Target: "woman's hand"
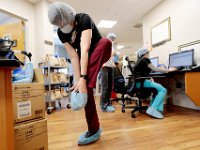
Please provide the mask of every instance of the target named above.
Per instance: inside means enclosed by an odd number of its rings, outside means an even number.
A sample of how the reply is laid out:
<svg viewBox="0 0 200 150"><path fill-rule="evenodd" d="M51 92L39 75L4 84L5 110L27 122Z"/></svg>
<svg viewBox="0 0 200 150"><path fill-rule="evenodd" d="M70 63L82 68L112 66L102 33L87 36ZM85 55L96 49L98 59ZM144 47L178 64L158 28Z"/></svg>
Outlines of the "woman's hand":
<svg viewBox="0 0 200 150"><path fill-rule="evenodd" d="M178 69L174 67L175 68L169 68L169 72L177 71Z"/></svg>
<svg viewBox="0 0 200 150"><path fill-rule="evenodd" d="M74 85L68 90L73 91L77 85L77 83L72 84Z"/></svg>
<svg viewBox="0 0 200 150"><path fill-rule="evenodd" d="M74 92L78 91L80 93L87 93L87 91L86 80L84 78L80 78L78 82L75 86L73 91L76 91Z"/></svg>
<svg viewBox="0 0 200 150"><path fill-rule="evenodd" d="M152 82L154 82L154 79L152 78L148 79Z"/></svg>

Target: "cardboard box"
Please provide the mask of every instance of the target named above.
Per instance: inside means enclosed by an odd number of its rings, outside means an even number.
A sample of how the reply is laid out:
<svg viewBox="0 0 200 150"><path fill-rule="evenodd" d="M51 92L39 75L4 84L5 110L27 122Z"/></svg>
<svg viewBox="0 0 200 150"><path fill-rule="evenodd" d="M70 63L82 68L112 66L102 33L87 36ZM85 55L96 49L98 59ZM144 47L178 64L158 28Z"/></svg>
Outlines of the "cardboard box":
<svg viewBox="0 0 200 150"><path fill-rule="evenodd" d="M13 107L14 119L14 123L19 123L25 121L32 120L30 119L44 118L45 114L45 109L44 90L44 80L43 76L42 71L41 69L35 69L34 72L34 78L33 83L21 83L13 84L12 88L13 96Z"/></svg>
<svg viewBox="0 0 200 150"><path fill-rule="evenodd" d="M47 126L47 120L45 119L37 121L18 125L17 124L14 128L14 134L15 150L48 150L48 143Z"/></svg>

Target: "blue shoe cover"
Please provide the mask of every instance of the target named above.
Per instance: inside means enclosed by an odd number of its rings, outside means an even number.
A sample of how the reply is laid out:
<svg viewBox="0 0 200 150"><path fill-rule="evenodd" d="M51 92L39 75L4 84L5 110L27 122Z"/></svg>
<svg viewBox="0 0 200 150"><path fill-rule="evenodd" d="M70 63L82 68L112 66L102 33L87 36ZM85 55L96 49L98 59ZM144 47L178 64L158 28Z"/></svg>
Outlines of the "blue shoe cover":
<svg viewBox="0 0 200 150"><path fill-rule="evenodd" d="M102 112L114 112L115 110L116 109L112 106L107 106L104 110L102 107L102 110L101 108Z"/></svg>
<svg viewBox="0 0 200 150"><path fill-rule="evenodd" d="M147 114L151 116L159 119L163 119L164 118L162 114L154 108L153 107L149 107L146 112Z"/></svg>
<svg viewBox="0 0 200 150"><path fill-rule="evenodd" d="M89 137L86 137L87 132L84 132L84 133L80 135L78 142L78 145L86 145L94 142L98 140L99 140L102 130L103 129L99 129L95 134Z"/></svg>

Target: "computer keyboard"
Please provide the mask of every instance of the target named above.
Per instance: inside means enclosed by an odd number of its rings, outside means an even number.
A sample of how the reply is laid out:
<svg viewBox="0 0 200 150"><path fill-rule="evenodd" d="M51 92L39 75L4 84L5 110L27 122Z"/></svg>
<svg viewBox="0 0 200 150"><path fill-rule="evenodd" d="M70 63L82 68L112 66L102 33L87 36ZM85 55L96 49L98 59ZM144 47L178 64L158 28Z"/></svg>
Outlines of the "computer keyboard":
<svg viewBox="0 0 200 150"><path fill-rule="evenodd" d="M189 68L185 69L180 70L182 71L191 71L191 69Z"/></svg>
<svg viewBox="0 0 200 150"><path fill-rule="evenodd" d="M184 68L182 67L178 68L178 71L200 71L200 66L193 66L190 68Z"/></svg>
<svg viewBox="0 0 200 150"><path fill-rule="evenodd" d="M189 68L181 67L177 67L178 71L191 71L191 69Z"/></svg>
<svg viewBox="0 0 200 150"><path fill-rule="evenodd" d="M196 66L194 66L190 69L193 71L200 71L200 65Z"/></svg>
<svg viewBox="0 0 200 150"><path fill-rule="evenodd" d="M158 74L165 74L162 72L154 72L150 73L151 75Z"/></svg>

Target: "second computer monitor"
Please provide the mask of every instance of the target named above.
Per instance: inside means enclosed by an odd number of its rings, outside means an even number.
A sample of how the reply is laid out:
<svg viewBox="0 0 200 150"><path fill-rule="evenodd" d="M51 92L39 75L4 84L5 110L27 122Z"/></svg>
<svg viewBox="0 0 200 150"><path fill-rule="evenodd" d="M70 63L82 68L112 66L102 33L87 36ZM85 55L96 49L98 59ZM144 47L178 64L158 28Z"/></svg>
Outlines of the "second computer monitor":
<svg viewBox="0 0 200 150"><path fill-rule="evenodd" d="M191 50L181 51L183 52L174 53L169 55L169 67L189 67L193 65L194 54L194 50L192 48Z"/></svg>
<svg viewBox="0 0 200 150"><path fill-rule="evenodd" d="M152 57L154 58L150 58L151 63L155 66L158 67L159 57Z"/></svg>

